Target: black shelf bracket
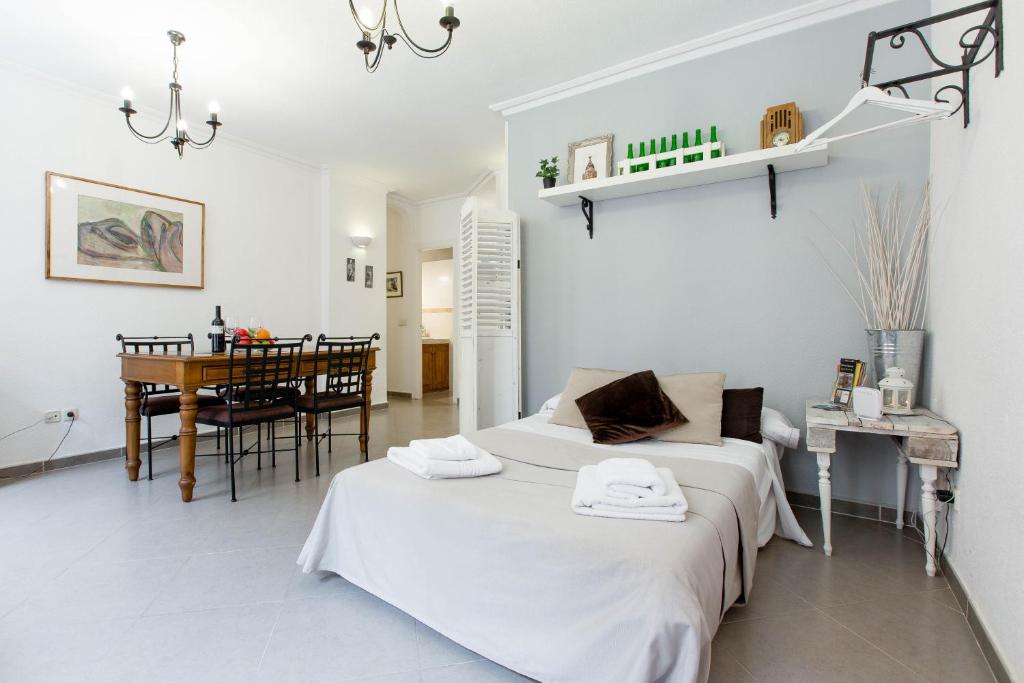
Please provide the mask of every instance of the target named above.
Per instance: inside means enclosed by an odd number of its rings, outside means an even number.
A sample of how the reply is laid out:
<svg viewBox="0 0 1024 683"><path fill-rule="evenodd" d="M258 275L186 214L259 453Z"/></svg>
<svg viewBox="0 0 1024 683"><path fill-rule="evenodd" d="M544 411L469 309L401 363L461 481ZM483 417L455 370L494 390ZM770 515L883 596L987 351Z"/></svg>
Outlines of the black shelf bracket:
<svg viewBox="0 0 1024 683"><path fill-rule="evenodd" d="M587 222L587 229L590 239L593 239L593 202L584 196L579 196L581 203L581 210Z"/></svg>
<svg viewBox="0 0 1024 683"><path fill-rule="evenodd" d="M767 164L770 199L770 208L771 218L775 220L777 213L776 186L776 174L773 164Z"/></svg>
<svg viewBox="0 0 1024 683"><path fill-rule="evenodd" d="M946 92L953 92L960 96L960 103L954 113L963 110L963 124L965 128L970 124L969 70L995 55L995 77L999 76L1004 67L1003 56L1004 41L1001 0L985 0L971 5L882 31L874 31L868 34L865 61L862 73L862 87L873 85L886 92L897 91L909 98L905 85L943 76L961 74L961 85L950 84L937 89L932 98L937 102L949 103ZM890 48L897 50L905 46L907 35L914 36L937 68L920 74L883 81L870 84L876 41L888 39ZM961 17L978 13L986 11L984 19L962 32L957 45L963 50L959 64L946 62L938 57L921 29ZM988 42L987 51L982 52Z"/></svg>

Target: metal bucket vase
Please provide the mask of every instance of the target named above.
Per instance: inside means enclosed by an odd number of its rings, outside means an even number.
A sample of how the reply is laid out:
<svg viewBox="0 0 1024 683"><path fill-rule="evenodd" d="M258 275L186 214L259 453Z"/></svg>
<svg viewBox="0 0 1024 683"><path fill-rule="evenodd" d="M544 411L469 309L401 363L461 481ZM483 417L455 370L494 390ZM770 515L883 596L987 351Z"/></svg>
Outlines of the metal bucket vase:
<svg viewBox="0 0 1024 683"><path fill-rule="evenodd" d="M910 405L916 405L916 398L920 383L920 372L925 334L925 330L890 330L866 329L872 362L873 382L877 386L878 381L886 376L886 369L896 366L904 369L906 378L914 384Z"/></svg>

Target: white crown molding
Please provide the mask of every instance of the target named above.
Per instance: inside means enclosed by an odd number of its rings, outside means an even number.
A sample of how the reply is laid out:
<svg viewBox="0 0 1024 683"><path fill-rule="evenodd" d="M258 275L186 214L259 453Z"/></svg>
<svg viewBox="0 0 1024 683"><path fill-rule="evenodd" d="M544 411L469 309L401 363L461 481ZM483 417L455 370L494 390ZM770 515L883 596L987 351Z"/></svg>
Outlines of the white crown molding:
<svg viewBox="0 0 1024 683"><path fill-rule="evenodd" d="M100 104L111 106L112 112L116 110L117 96L103 91L60 78L16 62L0 59L0 68L21 77L37 81ZM228 133L218 132L217 140L239 149L251 152L278 161L282 161L309 171L320 172L322 164L311 162ZM153 108L136 105L141 116L159 121L166 120L166 113Z"/></svg>
<svg viewBox="0 0 1024 683"><path fill-rule="evenodd" d="M484 171L473 181L469 185L465 191L419 200L415 200L407 197L395 191L389 192L388 197L388 202L403 208L420 207L428 205L456 199L463 199L471 195L475 192L485 183L495 177L496 171L488 169Z"/></svg>
<svg viewBox="0 0 1024 683"><path fill-rule="evenodd" d="M724 51L894 2L899 0L816 0L809 3L701 37L630 60L545 88L491 105L489 109L508 116L686 62Z"/></svg>

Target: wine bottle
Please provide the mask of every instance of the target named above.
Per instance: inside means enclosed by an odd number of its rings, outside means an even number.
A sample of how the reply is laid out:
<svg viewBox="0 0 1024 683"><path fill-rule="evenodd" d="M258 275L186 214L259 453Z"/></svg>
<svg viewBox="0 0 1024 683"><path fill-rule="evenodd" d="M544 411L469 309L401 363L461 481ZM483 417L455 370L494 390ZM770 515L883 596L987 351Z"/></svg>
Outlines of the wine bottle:
<svg viewBox="0 0 1024 683"><path fill-rule="evenodd" d="M702 138L701 129L698 128L695 133L694 146L698 148L702 146ZM702 161L704 157L703 152L693 154L693 161Z"/></svg>
<svg viewBox="0 0 1024 683"><path fill-rule="evenodd" d="M639 143L639 157L643 158L647 156L646 151L645 144L644 140ZM649 170L649 163L642 163L636 165L636 170L640 172Z"/></svg>
<svg viewBox="0 0 1024 683"><path fill-rule="evenodd" d="M634 159L634 148L633 143L629 143L627 150L627 159ZM636 164L632 164L628 166L629 172L631 174L636 172Z"/></svg>
<svg viewBox="0 0 1024 683"><path fill-rule="evenodd" d="M682 134L682 147L684 150L689 148L689 143L688 132L684 131ZM683 160L684 163L689 163L693 160L691 155L684 155Z"/></svg>
<svg viewBox="0 0 1024 683"><path fill-rule="evenodd" d="M717 131L717 127L713 125L710 128L710 133L709 142L714 143L718 142ZM721 158L721 149L712 149L710 156L712 158Z"/></svg>
<svg viewBox="0 0 1024 683"><path fill-rule="evenodd" d="M678 141L677 134L673 133L671 137L671 144L670 151L675 152L678 148ZM673 166L677 164L677 159L674 157L668 160L668 165Z"/></svg>
<svg viewBox="0 0 1024 683"><path fill-rule="evenodd" d="M661 136L660 143L659 154L666 155L668 150L667 147L667 140L665 136ZM657 163L657 168L663 168L669 166L668 159L662 157Z"/></svg>
<svg viewBox="0 0 1024 683"><path fill-rule="evenodd" d="M225 350L225 335L224 322L221 316L221 305L215 306L215 316L211 323L210 340L211 338L211 351L214 353L223 353Z"/></svg>

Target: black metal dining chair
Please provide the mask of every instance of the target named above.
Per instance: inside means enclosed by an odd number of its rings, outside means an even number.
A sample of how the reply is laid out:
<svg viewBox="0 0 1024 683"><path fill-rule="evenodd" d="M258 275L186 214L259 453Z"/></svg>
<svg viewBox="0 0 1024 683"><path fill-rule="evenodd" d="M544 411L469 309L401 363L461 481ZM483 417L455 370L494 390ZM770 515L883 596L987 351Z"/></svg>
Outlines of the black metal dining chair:
<svg viewBox="0 0 1024 683"><path fill-rule="evenodd" d="M325 390L303 394L297 398L296 405L298 412L314 415L316 420L315 441L316 476L320 476L319 457L320 442L326 438L328 445L328 453L332 451L331 439L335 436L359 436L364 460L368 460L368 424L366 410L366 378L369 368L369 355L373 342L380 339L379 332L367 337L343 337L329 338L322 332L318 338L313 362L318 372L322 369L326 371ZM356 407L360 410L360 432L334 434L331 424L331 412ZM319 426L320 415L327 413L327 430L321 434Z"/></svg>
<svg viewBox="0 0 1024 683"><path fill-rule="evenodd" d="M299 364L304 343L313 339L308 335L293 339L274 338L271 343L255 343L249 340L242 340L236 335L230 342L228 350L228 375L225 395L234 399L222 405L204 408L197 411L196 422L227 429L227 454L230 465L231 487L231 501L237 503L235 466L257 446L251 444L247 449L240 443L236 453L233 435L234 430L253 425L260 429L261 425L291 418L294 422L295 482L299 481L299 453L300 447L298 414L296 410L296 398L300 381ZM272 456L276 467L276 439L271 439Z"/></svg>
<svg viewBox="0 0 1024 683"><path fill-rule="evenodd" d="M152 463L153 449L152 420L153 416L171 415L179 412L180 393L176 386L142 383L140 414L146 417L147 433L147 447L148 479L153 480L153 467ZM157 336L129 337L119 333L114 338L122 343L122 352L149 355L194 355L194 342L192 334L177 336ZM226 400L216 395L198 394L198 408L225 404ZM155 438L161 442L156 446L178 439L176 435ZM217 432L217 447L220 448L220 428Z"/></svg>

